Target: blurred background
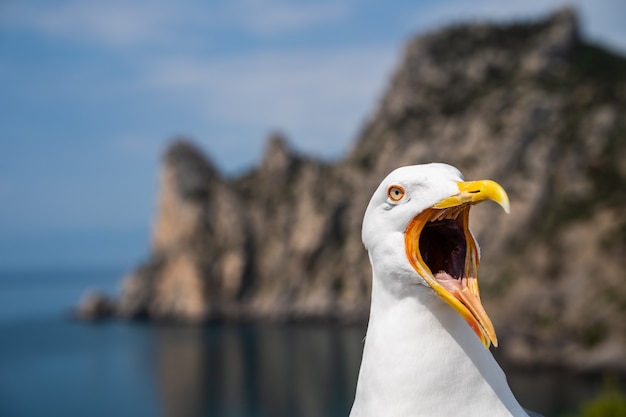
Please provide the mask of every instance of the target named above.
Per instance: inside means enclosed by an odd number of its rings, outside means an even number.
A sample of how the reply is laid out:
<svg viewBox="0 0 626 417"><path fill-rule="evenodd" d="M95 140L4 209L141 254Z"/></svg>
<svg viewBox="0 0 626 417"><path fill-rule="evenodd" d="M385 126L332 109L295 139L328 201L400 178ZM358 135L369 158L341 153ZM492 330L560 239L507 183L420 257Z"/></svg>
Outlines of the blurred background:
<svg viewBox="0 0 626 417"><path fill-rule="evenodd" d="M188 1L5 1L0 6L0 415L7 416L174 416L341 416L349 413L360 360L365 325L313 324L212 324L207 326L112 322L91 325L68 321L68 313L89 287L114 295L120 291L120 279L148 256L157 206L158 172L162 154L174 137L191 137L226 179L241 175L260 163L270 131L283 131L296 151L331 163L344 157L380 100L409 38L458 22L529 20L539 18L566 4L576 8L584 38L618 55L626 55L626 6L622 0L578 1L387 1ZM583 376L574 380L567 371L510 368L510 383L525 407L551 415L571 415L598 392L603 378Z"/></svg>

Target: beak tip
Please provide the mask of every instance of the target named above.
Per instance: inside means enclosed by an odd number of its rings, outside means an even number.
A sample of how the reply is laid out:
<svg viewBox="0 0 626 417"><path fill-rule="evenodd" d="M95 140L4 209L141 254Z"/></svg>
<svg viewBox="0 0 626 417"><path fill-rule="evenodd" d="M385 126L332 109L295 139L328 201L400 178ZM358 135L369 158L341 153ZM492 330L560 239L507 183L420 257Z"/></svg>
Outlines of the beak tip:
<svg viewBox="0 0 626 417"><path fill-rule="evenodd" d="M493 200L495 201L502 207L506 214L510 214L511 209L510 208L510 200L505 190L496 183L494 183L494 186L497 187L496 196L497 197Z"/></svg>
<svg viewBox="0 0 626 417"><path fill-rule="evenodd" d="M494 183L494 186L498 188L493 199L496 202L502 207L506 214L510 214L511 210L509 197L508 196L506 192L496 183Z"/></svg>

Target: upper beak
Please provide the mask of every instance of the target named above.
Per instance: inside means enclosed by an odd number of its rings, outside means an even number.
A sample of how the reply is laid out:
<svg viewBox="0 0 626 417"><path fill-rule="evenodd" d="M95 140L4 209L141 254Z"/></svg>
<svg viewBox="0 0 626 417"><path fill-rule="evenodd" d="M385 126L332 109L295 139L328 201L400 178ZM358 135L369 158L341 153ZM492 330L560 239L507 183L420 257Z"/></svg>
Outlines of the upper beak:
<svg viewBox="0 0 626 417"><path fill-rule="evenodd" d="M433 206L432 208L441 209L458 206L466 203L475 204L488 200L498 203L508 215L510 212L510 203L507 195L504 189L497 183L491 180L480 180L478 181L461 182L457 183L459 193L442 200Z"/></svg>
<svg viewBox="0 0 626 417"><path fill-rule="evenodd" d="M490 180L462 182L457 183L458 193L440 201L430 208L423 211L412 220L405 231L405 247L408 259L415 270L430 286L437 294L462 316L478 336L486 349L492 344L497 347L497 339L493 325L481 303L477 278L479 260L477 244L469 229L469 214L470 206L488 200L494 201L503 207L506 213L510 213L510 204L507 194L499 184ZM454 254L448 253L424 254L439 259L437 266L443 268L432 272L420 249L420 242L424 246L434 246L426 242L420 240L424 227L438 225L449 229L448 233L463 233L463 237L454 242L455 246ZM454 276L454 272L445 270L445 265L464 262L462 276ZM453 259L457 252L461 253L464 248L464 260ZM449 244L441 247L450 248ZM434 231L430 235L436 236Z"/></svg>

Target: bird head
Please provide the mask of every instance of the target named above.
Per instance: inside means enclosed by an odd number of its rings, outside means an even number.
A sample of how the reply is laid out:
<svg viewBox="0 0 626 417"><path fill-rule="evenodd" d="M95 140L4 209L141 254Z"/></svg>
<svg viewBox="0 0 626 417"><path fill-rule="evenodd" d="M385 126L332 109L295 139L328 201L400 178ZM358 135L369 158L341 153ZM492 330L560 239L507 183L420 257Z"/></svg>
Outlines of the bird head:
<svg viewBox="0 0 626 417"><path fill-rule="evenodd" d="M376 268L385 270L375 272L387 276L403 285L424 285L430 288L451 307L461 315L478 336L485 347L497 346L497 339L493 325L481 303L477 278L480 259L479 246L469 228L469 212L473 205L489 200L496 202L508 213L510 208L508 196L501 186L490 180L464 181L462 174L455 168L447 164L433 163L397 168L385 178L372 196L364 217L362 232L362 240L369 253L373 266L376 259Z"/></svg>

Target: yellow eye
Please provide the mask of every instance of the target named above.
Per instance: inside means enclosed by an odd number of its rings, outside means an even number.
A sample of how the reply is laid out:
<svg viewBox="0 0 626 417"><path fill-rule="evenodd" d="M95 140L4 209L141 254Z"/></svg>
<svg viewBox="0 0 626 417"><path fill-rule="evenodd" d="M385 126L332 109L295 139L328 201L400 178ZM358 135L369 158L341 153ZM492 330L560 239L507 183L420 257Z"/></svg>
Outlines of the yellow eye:
<svg viewBox="0 0 626 417"><path fill-rule="evenodd" d="M396 202L400 201L404 196L405 195L405 191L402 187L397 185L394 185L389 187L388 192L388 196L391 201Z"/></svg>

